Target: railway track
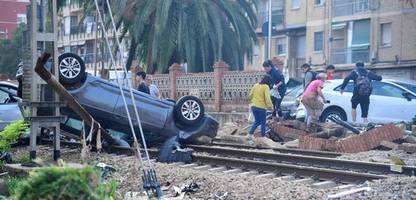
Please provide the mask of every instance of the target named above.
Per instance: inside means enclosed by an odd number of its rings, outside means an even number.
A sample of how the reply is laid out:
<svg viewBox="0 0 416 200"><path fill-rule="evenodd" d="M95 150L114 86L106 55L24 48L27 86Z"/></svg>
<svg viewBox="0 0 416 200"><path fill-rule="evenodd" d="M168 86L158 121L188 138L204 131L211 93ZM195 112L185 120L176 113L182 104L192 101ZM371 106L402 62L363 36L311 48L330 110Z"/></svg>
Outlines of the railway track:
<svg viewBox="0 0 416 200"><path fill-rule="evenodd" d="M311 150L298 149L282 148L275 148L265 147L251 146L242 144L223 142L218 140L214 140L214 142L209 146L213 146L230 147L244 149L268 149L272 150L276 152L291 154L307 155L312 156L317 156L324 157L335 158L342 155L340 153Z"/></svg>
<svg viewBox="0 0 416 200"><path fill-rule="evenodd" d="M342 184L357 184L362 183L368 180L382 179L387 178L387 174L395 173L390 170L390 165L386 164L334 159L335 158L304 155L291 154L278 152L263 152L255 151L251 148L245 149L241 147L237 149L229 147L219 146L189 145L194 151L193 156L193 163L179 163L179 165L200 170L222 171L225 173L236 173L256 175L262 177L291 179L316 184L325 183L329 183L337 185ZM106 149L107 152L119 155L133 155L135 151L131 148L121 147L111 147L111 149ZM403 174L409 176L414 176L416 173L416 167L403 166ZM80 147L79 142L61 142L62 146L75 147ZM149 152L152 157L158 156L158 150L152 149ZM50 144L52 141L42 140L43 144Z"/></svg>

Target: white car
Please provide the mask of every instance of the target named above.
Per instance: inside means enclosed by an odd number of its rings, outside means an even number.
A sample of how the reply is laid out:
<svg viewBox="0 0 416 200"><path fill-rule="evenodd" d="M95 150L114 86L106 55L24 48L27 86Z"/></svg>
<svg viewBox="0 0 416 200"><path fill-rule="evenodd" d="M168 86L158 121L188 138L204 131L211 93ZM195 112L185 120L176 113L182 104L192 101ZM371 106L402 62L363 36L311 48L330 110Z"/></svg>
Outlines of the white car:
<svg viewBox="0 0 416 200"><path fill-rule="evenodd" d="M375 123L385 123L405 121L411 121L416 114L416 82L409 80L402 80L384 79L381 81L372 81L373 92L370 98L370 102L368 120ZM319 120L322 122L330 122L329 117L332 116L341 120L350 122L352 121L351 114L351 100L353 88L353 81L350 81L345 88L343 94L340 93L340 88L344 79L339 79L335 80L329 80L325 82L323 93L325 97L329 102L325 104L324 109ZM305 109L303 105L300 105L297 110L296 117L297 119L301 119L305 117ZM357 107L357 122L362 123L361 112L361 108Z"/></svg>

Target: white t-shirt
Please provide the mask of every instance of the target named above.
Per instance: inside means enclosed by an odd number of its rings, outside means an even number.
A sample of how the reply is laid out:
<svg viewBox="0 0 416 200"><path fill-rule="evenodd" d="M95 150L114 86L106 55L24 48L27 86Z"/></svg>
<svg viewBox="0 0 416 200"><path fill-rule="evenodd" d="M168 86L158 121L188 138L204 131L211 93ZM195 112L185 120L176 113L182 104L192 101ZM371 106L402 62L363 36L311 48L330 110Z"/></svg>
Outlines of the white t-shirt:
<svg viewBox="0 0 416 200"><path fill-rule="evenodd" d="M149 87L151 97L152 96L157 97L157 95L156 95L159 91L159 90L155 84L151 84Z"/></svg>

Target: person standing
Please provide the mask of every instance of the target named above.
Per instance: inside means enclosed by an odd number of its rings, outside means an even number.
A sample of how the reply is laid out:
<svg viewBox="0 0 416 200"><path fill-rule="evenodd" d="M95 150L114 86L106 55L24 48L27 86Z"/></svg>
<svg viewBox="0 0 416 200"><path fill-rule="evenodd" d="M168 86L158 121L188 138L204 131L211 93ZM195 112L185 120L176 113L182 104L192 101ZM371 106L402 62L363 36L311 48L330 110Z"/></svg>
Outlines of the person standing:
<svg viewBox="0 0 416 200"><path fill-rule="evenodd" d="M326 73L327 77L326 80L332 80L334 79L335 67L334 65L328 65L326 68Z"/></svg>
<svg viewBox="0 0 416 200"><path fill-rule="evenodd" d="M309 84L314 80L316 79L316 74L317 76L316 72L312 71L312 70L309 64L306 63L302 65L301 68L304 73L303 86L305 90Z"/></svg>
<svg viewBox="0 0 416 200"><path fill-rule="evenodd" d="M135 75L137 75L136 78L138 85L139 83L137 90L144 93L149 94L150 94L150 92L149 88L146 84L145 81L146 77L146 73L144 71L140 71Z"/></svg>
<svg viewBox="0 0 416 200"><path fill-rule="evenodd" d="M322 102L326 102L326 100L322 92L322 90L324 86L324 82L326 78L326 74L325 73L321 73L317 75L316 76L316 80L312 81L307 87L304 92L301 100L303 104L305 107L307 114L307 127L310 131L312 127L316 125L323 109L324 103ZM322 101L319 100L319 97L321 97Z"/></svg>
<svg viewBox="0 0 416 200"><path fill-rule="evenodd" d="M281 108L281 103L285 95L287 88L286 89L285 79L283 73L278 69L274 66L271 60L268 60L263 63L263 67L266 72L271 78L271 82L270 86L271 92L271 98L273 105L273 111L272 116L275 117L279 117L280 122L282 120L283 116Z"/></svg>
<svg viewBox="0 0 416 200"><path fill-rule="evenodd" d="M350 80L354 81L353 95L351 99L352 107L351 116L352 114L352 120L355 124L356 120L356 109L359 104L361 108L361 116L365 124L368 124L368 114L370 101L370 97L372 90L372 86L371 82L374 80L377 81L381 81L382 77L366 69L363 62L360 61L356 63L356 69L351 72L344 80L340 91L342 95L345 88Z"/></svg>
<svg viewBox="0 0 416 200"><path fill-rule="evenodd" d="M253 135L255 131L260 124L261 127L261 133L263 137L266 135L266 109L274 107L271 101L270 93L270 89L269 86L272 80L270 75L264 75L261 81L253 86L250 92L250 102L251 110L254 116L254 121L252 126L249 132L249 140L252 140Z"/></svg>
<svg viewBox="0 0 416 200"><path fill-rule="evenodd" d="M146 77L145 81L146 85L149 89L150 95L156 97L156 98L160 98L160 95L159 90L155 84L153 84L153 76L151 75L146 75Z"/></svg>

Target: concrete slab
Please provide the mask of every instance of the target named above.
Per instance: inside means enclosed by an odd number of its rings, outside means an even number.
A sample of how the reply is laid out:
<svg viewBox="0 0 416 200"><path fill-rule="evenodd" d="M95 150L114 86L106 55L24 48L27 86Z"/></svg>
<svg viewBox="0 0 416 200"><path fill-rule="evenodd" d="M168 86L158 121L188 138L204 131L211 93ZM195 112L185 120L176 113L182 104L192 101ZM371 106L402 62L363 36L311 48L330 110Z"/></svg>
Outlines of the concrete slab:
<svg viewBox="0 0 416 200"><path fill-rule="evenodd" d="M211 168L211 166L209 165L201 165L203 166L198 166L193 168L193 169L198 170L206 170Z"/></svg>
<svg viewBox="0 0 416 200"><path fill-rule="evenodd" d="M311 184L315 182L316 181L310 178L303 178L305 179L300 179L292 181L295 183L306 184Z"/></svg>
<svg viewBox="0 0 416 200"><path fill-rule="evenodd" d="M258 172L256 171L248 171L240 173L240 175L250 176L251 175L258 175Z"/></svg>
<svg viewBox="0 0 416 200"><path fill-rule="evenodd" d="M229 169L231 170L223 171L224 174L233 174L242 172L242 170L240 169Z"/></svg>
<svg viewBox="0 0 416 200"><path fill-rule="evenodd" d="M208 171L217 172L225 171L227 169L224 167L216 167L214 168L208 169Z"/></svg>
<svg viewBox="0 0 416 200"><path fill-rule="evenodd" d="M286 175L288 176L284 176L273 178L276 180L290 181L295 180L295 177L290 175Z"/></svg>
<svg viewBox="0 0 416 200"><path fill-rule="evenodd" d="M335 199L333 200L337 199L344 198L351 195L359 193L366 191L370 191L372 189L369 187L363 187L359 188L356 188L349 190L338 193L337 194L329 195L327 199L330 200Z"/></svg>
<svg viewBox="0 0 416 200"><path fill-rule="evenodd" d="M276 174L274 173L267 173L265 174L257 175L256 178L271 178L276 176Z"/></svg>
<svg viewBox="0 0 416 200"><path fill-rule="evenodd" d="M348 184L346 185L342 185L335 188L335 189L339 190L343 190L350 189L358 186L354 184Z"/></svg>
<svg viewBox="0 0 416 200"><path fill-rule="evenodd" d="M320 182L312 184L312 186L313 188L322 189L332 188L336 186L336 183L332 181L322 181L324 182Z"/></svg>
<svg viewBox="0 0 416 200"><path fill-rule="evenodd" d="M179 167L184 168L193 168L198 166L198 164L192 163L194 164L188 164L182 165Z"/></svg>

